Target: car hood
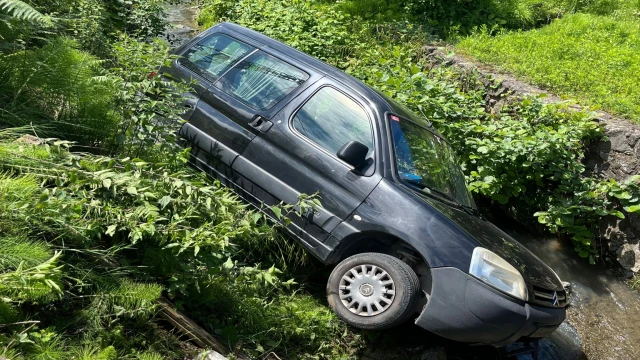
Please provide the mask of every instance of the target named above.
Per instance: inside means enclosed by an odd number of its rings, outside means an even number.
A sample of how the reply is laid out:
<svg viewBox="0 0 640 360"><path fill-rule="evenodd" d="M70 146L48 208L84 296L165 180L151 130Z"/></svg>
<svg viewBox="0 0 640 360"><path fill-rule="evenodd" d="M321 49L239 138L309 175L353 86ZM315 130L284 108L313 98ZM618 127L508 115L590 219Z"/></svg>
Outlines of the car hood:
<svg viewBox="0 0 640 360"><path fill-rule="evenodd" d="M563 290L562 284L552 269L520 243L491 223L479 217L429 198L419 196L426 202L445 216L455 226L477 242L480 246L489 250L500 256L517 269L518 269L527 283L536 286L551 290Z"/></svg>

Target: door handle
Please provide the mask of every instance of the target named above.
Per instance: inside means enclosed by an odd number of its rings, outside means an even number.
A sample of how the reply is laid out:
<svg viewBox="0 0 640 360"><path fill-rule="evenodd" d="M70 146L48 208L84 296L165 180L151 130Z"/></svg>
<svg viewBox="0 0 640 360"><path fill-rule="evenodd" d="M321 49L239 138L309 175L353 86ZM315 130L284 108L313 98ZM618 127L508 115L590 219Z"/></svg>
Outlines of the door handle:
<svg viewBox="0 0 640 360"><path fill-rule="evenodd" d="M251 126L255 128L259 128L263 123L266 120L260 115L256 115L249 124Z"/></svg>
<svg viewBox="0 0 640 360"><path fill-rule="evenodd" d="M272 127L273 123L260 115L256 115L253 119L249 124L251 126L255 128L261 132L266 132Z"/></svg>

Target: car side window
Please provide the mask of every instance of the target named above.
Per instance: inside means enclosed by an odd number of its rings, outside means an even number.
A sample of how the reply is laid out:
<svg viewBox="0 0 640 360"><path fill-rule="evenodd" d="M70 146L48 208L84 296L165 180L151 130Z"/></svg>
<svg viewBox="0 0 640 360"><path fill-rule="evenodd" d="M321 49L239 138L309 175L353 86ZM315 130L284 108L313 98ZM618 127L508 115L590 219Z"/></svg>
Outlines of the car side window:
<svg viewBox="0 0 640 360"><path fill-rule="evenodd" d="M369 148L369 157L373 152L373 140L370 120L363 108L351 98L336 89L329 87L324 87L313 95L299 110L294 117L292 124L297 131L335 156L341 147L350 141L357 140Z"/></svg>
<svg viewBox="0 0 640 360"><path fill-rule="evenodd" d="M289 64L263 52L257 52L242 61L224 75L216 85L217 88L237 98L253 108L259 110L268 110L303 83L309 78L308 74Z"/></svg>
<svg viewBox="0 0 640 360"><path fill-rule="evenodd" d="M179 61L184 66L213 82L217 80L221 74L222 74L244 56L254 49L253 48L228 36L221 34L215 34L204 39L197 43L188 50Z"/></svg>

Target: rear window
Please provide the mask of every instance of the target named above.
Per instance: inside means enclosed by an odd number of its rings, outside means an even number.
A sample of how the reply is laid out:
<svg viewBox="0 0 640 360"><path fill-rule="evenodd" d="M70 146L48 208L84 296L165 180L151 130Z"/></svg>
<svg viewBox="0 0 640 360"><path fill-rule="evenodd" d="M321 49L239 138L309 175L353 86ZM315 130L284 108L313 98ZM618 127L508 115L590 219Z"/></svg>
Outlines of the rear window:
<svg viewBox="0 0 640 360"><path fill-rule="evenodd" d="M223 76L215 85L219 89L237 98L257 110L266 110L271 108L307 80L309 75L295 67L285 62L263 52L257 52L243 60Z"/></svg>
<svg viewBox="0 0 640 360"><path fill-rule="evenodd" d="M188 50L179 61L184 66L212 82L216 81L219 77L222 74L252 50L253 48L228 36L221 34L215 34L204 39L197 43Z"/></svg>

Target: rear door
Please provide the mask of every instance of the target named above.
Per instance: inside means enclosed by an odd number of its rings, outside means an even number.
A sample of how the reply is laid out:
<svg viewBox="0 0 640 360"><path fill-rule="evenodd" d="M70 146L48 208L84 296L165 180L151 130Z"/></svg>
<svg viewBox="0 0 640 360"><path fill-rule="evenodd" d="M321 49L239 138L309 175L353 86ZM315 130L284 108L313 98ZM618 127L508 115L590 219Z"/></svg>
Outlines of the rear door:
<svg viewBox="0 0 640 360"><path fill-rule="evenodd" d="M216 138L218 142L215 149L204 149L225 166L230 166L239 154L241 154L258 133L269 131L272 125L271 119L287 101L310 79L311 75L292 65L261 50L256 50L241 60L231 68L202 95L200 104L191 120L191 124L207 134Z"/></svg>
<svg viewBox="0 0 640 360"><path fill-rule="evenodd" d="M257 136L233 165L233 169L252 181L242 186L267 203L282 201L291 204L296 202L299 194L319 194L322 208L302 217L293 216L292 220L297 229L292 229L300 238L307 239L311 238L323 241L334 228L361 204L382 178L376 170L376 161L370 162L369 168L359 174L349 165L337 158L336 153L343 145L352 140L356 140L370 147L369 157L376 159L377 131L375 127L374 114L365 98L352 91L346 90L344 86L325 77L300 94L272 119L273 125L270 130Z"/></svg>
<svg viewBox="0 0 640 360"><path fill-rule="evenodd" d="M244 56L255 50L251 46L235 41L230 37L215 33L196 41L178 54L180 58L174 60L171 67L164 72L163 76L169 80L185 81L191 84L193 89L190 93L184 94L185 98L183 105L185 110L184 119L189 120L196 112L200 96L208 90L219 77Z"/></svg>

